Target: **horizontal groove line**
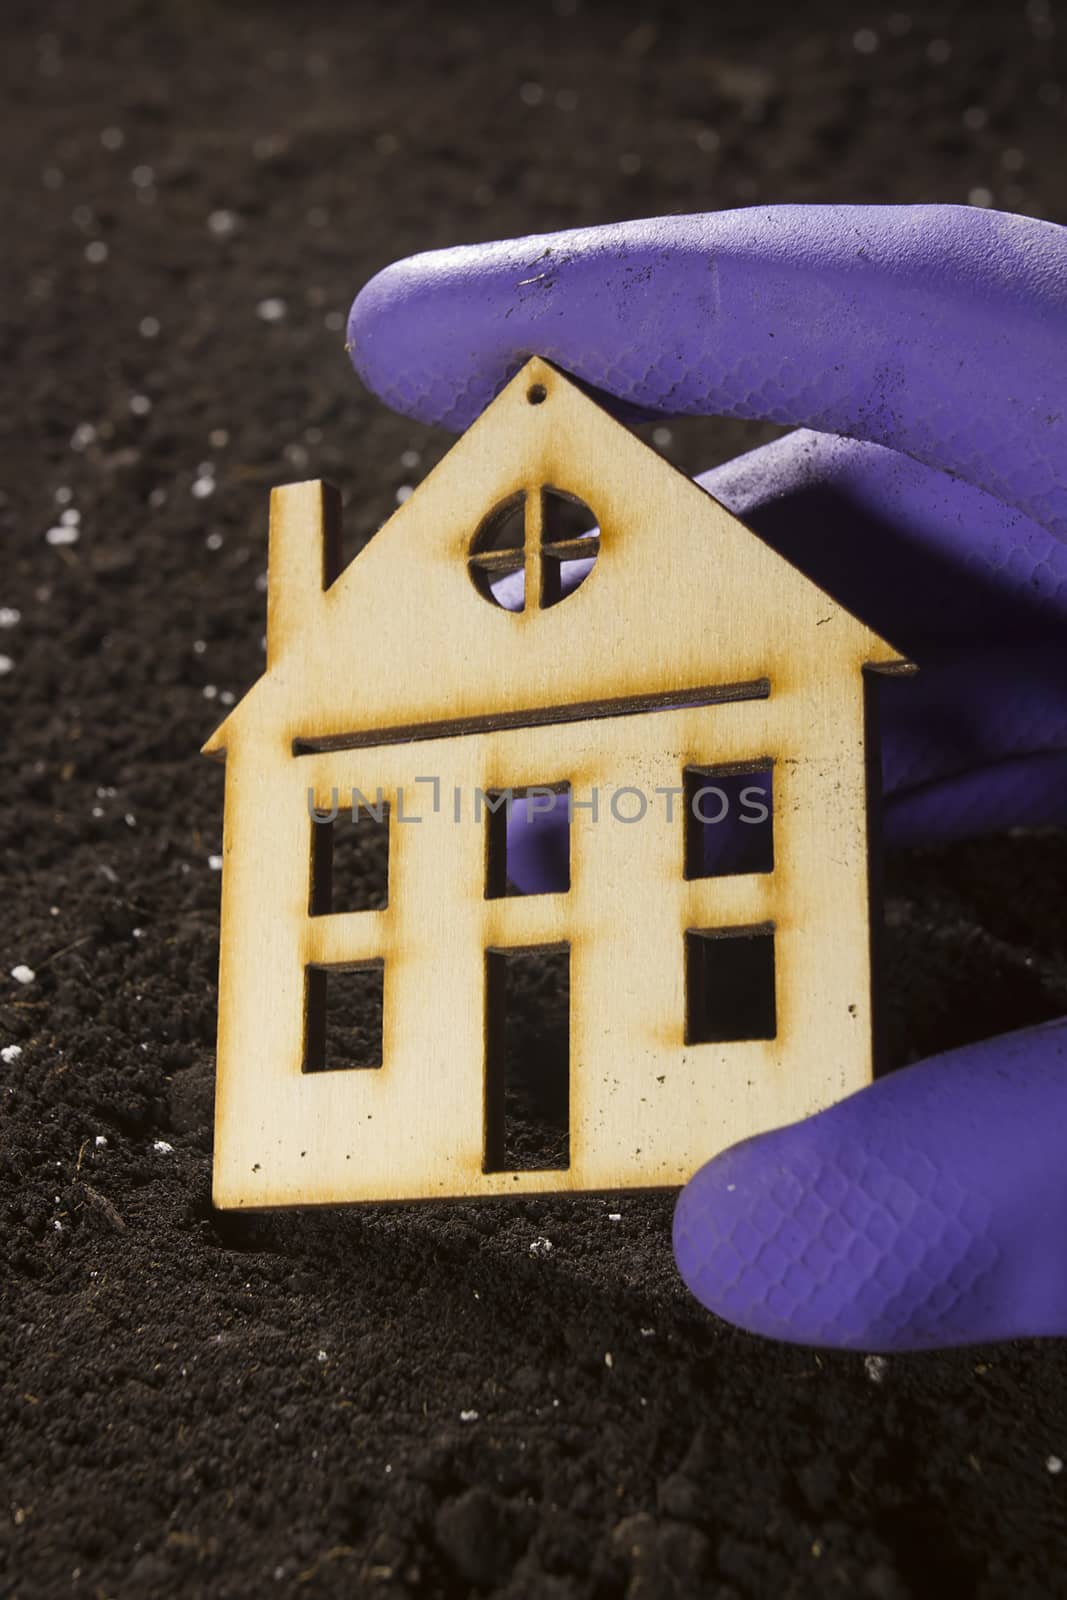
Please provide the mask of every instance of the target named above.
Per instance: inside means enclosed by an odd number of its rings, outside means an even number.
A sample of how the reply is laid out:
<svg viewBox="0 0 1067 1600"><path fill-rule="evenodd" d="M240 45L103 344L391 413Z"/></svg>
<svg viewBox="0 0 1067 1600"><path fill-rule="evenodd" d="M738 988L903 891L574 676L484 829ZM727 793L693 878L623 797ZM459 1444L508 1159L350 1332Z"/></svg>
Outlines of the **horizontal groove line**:
<svg viewBox="0 0 1067 1600"><path fill-rule="evenodd" d="M412 724L323 737L295 737L291 745L295 756L337 752L489 732L556 725L615 717L637 715L650 711L673 709L693 709L733 702L769 698L771 688L769 679L764 678L741 683L671 691L574 704L500 713L421 724Z"/></svg>

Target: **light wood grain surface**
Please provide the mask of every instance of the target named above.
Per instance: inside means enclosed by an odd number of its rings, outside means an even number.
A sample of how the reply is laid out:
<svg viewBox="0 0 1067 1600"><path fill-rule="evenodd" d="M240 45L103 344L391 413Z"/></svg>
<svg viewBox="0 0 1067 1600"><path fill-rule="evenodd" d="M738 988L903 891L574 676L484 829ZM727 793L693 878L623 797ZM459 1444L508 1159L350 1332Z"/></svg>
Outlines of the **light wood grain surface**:
<svg viewBox="0 0 1067 1600"><path fill-rule="evenodd" d="M351 565L328 587L334 495L320 483L290 485L272 495L267 671L204 748L227 756L214 1195L220 1207L244 1207L678 1185L725 1144L817 1109L870 1080L873 1055L865 667L900 669L901 657L544 362L530 362ZM570 1166L560 1171L486 1171L486 951L563 943L570 947ZM479 593L467 564L473 535L491 508L521 490L534 497L547 484L581 497L599 519L599 558L584 585L558 604L509 613ZM684 769L763 762L773 764L774 871L686 880L682 809L655 791L681 788ZM775 1038L686 1045L685 931L774 925ZM578 802L599 794L599 816L577 807L570 822L571 886L567 893L486 898L487 818L474 819L476 791L566 783ZM323 808L380 790L389 807L389 904L381 910L309 916L310 798ZM381 1067L303 1071L307 969L385 962ZM635 789L649 801L641 821L621 822L610 806L617 789Z"/></svg>

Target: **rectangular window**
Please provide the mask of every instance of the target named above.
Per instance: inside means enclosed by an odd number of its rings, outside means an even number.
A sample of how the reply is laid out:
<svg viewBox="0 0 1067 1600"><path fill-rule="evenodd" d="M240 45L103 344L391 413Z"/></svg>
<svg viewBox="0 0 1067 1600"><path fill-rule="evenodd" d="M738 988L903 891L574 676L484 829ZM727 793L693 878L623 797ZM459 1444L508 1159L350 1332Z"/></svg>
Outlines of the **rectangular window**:
<svg viewBox="0 0 1067 1600"><path fill-rule="evenodd" d="M359 804L350 804L341 810L332 804L330 811L336 810L336 816L323 813L311 815L311 850L309 914L313 916L384 908L388 903L389 806L370 797L375 810L369 811Z"/></svg>
<svg viewBox="0 0 1067 1600"><path fill-rule="evenodd" d="M303 1071L308 1072L377 1068L382 1066L383 1043L384 961L376 960L348 966L307 966L305 985L305 1049Z"/></svg>
<svg viewBox="0 0 1067 1600"><path fill-rule="evenodd" d="M486 898L568 891L570 886L570 783L560 783L487 791L479 802L484 807L486 823Z"/></svg>
<svg viewBox="0 0 1067 1600"><path fill-rule="evenodd" d="M685 935L687 1008L686 1044L713 1043L775 1038L776 1030L774 927L766 924L753 927L718 929L689 929Z"/></svg>
<svg viewBox="0 0 1067 1600"><path fill-rule="evenodd" d="M684 875L687 880L729 875L772 872L774 864L772 790L772 764L769 759L732 767L686 767L683 777L684 803Z"/></svg>
<svg viewBox="0 0 1067 1600"><path fill-rule="evenodd" d="M569 1073L570 1011L570 950L566 944L486 951L485 1172L566 1169L569 1165L570 1082Z"/></svg>

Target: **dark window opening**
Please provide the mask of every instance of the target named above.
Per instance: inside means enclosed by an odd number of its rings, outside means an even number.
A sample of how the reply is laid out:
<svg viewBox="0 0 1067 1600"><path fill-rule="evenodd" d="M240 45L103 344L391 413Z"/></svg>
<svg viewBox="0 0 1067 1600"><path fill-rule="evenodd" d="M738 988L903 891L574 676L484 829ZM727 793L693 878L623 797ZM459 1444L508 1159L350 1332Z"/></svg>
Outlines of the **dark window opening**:
<svg viewBox="0 0 1067 1600"><path fill-rule="evenodd" d="M570 889L570 784L566 781L555 784L486 791L483 802L486 820L486 898L566 891Z"/></svg>
<svg viewBox="0 0 1067 1600"><path fill-rule="evenodd" d="M378 960L350 966L309 966L306 970L304 1072L376 1068L382 1065L384 961Z"/></svg>
<svg viewBox="0 0 1067 1600"><path fill-rule="evenodd" d="M489 512L477 529L471 543L468 562L470 576L479 593L490 602L512 611L523 611L525 603L522 580L524 567L527 511L525 491L520 491L503 501Z"/></svg>
<svg viewBox="0 0 1067 1600"><path fill-rule="evenodd" d="M567 944L507 950L491 950L486 953L485 1172L566 1169L569 1165L570 1078L569 1073L570 1012L570 952Z"/></svg>
<svg viewBox="0 0 1067 1600"><path fill-rule="evenodd" d="M385 908L388 898L389 807L372 796L373 812L357 805L341 811L331 820L312 816L309 912L312 916Z"/></svg>
<svg viewBox="0 0 1067 1600"><path fill-rule="evenodd" d="M685 938L687 1008L686 1044L733 1042L776 1037L774 928L765 925L751 928L687 930Z"/></svg>
<svg viewBox="0 0 1067 1600"><path fill-rule="evenodd" d="M596 516L584 502L562 490L546 487L541 495L541 607L547 608L556 604L579 587L589 575L599 553Z"/></svg>
<svg viewBox="0 0 1067 1600"><path fill-rule="evenodd" d="M686 879L772 872L774 865L772 769L770 760L730 767L687 767L684 772L684 875Z"/></svg>

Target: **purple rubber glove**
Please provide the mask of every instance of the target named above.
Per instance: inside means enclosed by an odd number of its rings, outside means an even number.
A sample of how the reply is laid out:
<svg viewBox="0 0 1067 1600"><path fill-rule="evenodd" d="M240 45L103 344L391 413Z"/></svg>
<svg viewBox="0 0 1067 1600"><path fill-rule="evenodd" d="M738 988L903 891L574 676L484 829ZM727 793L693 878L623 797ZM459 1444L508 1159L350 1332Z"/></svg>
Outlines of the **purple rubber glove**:
<svg viewBox="0 0 1067 1600"><path fill-rule="evenodd" d="M960 207L788 207L649 221L432 253L388 267L355 300L349 327L354 364L369 385L394 407L423 420L465 427L534 352L592 384L624 418L716 413L796 424L801 429L698 480L833 595L920 663L920 678L883 685L883 761L887 834L892 842L932 842L1008 825L1067 822L1067 230L1038 221ZM1063 1115L1067 1108L1067 1025L1052 1025L917 1064L809 1120L725 1151L693 1177L677 1204L674 1245L681 1274L703 1303L744 1327L781 1338L861 1349L905 1349L1015 1335L1067 1332L1067 1169ZM531 828L515 817L516 844L525 854L515 873L526 890L555 887L552 816Z"/></svg>

